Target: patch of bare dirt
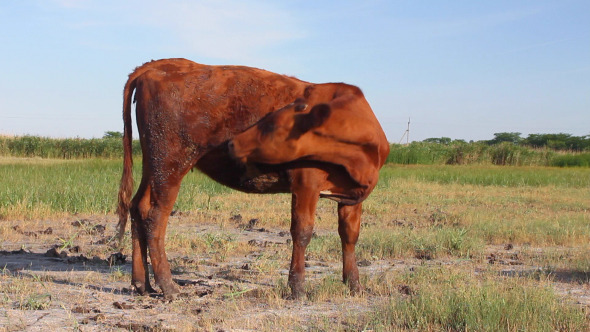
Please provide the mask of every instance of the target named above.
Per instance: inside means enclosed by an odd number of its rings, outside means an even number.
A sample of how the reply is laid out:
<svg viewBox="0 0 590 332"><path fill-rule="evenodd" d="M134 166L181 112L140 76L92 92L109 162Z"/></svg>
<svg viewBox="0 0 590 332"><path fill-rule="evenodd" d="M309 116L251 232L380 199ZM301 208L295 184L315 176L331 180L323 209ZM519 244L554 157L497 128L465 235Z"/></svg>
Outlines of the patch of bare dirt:
<svg viewBox="0 0 590 332"><path fill-rule="evenodd" d="M81 218L36 223L31 227L16 221L3 221L12 232L8 238L3 240L0 256L0 331L41 331L69 329L84 331L126 330L137 331L170 331L209 328L223 328L229 320L232 326L244 326L250 329L261 319L292 320L305 329L306 318L321 316L336 320L345 313L369 311L376 297L369 292L361 298L355 297L341 301L288 301L281 298L282 306L272 306L272 297L258 302L264 292L276 286L280 278L286 280L289 259L268 259L268 264L276 264L278 273L268 273L260 267L260 257L276 255L279 251L290 254L290 235L285 229L269 229L262 227L257 219L242 220L240 216L234 216L222 227L217 224L197 224L189 222L190 216L177 214L171 218L169 232L174 229L187 233L225 232L233 235L234 242L251 247L247 254L234 254L230 249L223 259L216 259L206 253L195 252L190 255L184 255L168 250L175 281L181 285L181 296L168 304L158 293L151 296L137 296L130 287L131 258L113 249L110 242L116 222L113 216ZM488 246L485 260L480 262L468 260L411 257L403 260L362 260L358 262L361 275L375 275L389 271L404 271L424 264L457 266L478 272L492 268L505 277L527 274L543 273L539 267L528 265L515 245ZM551 271L555 288L560 293L574 299L581 305L590 305L589 275L570 271ZM323 278L329 275L339 278L341 271L340 261L311 260L307 262L307 280ZM234 308L233 298L240 297L253 297L248 307ZM396 285L400 296L411 296L414 291L408 285ZM233 308L226 313L219 308Z"/></svg>

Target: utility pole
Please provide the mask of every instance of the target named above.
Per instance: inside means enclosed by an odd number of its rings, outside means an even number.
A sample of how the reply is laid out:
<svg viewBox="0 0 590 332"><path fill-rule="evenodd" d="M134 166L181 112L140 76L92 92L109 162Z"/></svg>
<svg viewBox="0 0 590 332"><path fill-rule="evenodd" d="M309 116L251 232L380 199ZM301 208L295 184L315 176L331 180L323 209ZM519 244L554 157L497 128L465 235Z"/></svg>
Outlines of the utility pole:
<svg viewBox="0 0 590 332"><path fill-rule="evenodd" d="M404 133L401 138L399 142L400 145L404 137L406 137L406 144L409 144L410 125L410 118L408 118L408 122L406 131Z"/></svg>
<svg viewBox="0 0 590 332"><path fill-rule="evenodd" d="M406 137L407 141L406 144L409 144L410 127L410 116L408 119L407 132L406 130L407 134Z"/></svg>

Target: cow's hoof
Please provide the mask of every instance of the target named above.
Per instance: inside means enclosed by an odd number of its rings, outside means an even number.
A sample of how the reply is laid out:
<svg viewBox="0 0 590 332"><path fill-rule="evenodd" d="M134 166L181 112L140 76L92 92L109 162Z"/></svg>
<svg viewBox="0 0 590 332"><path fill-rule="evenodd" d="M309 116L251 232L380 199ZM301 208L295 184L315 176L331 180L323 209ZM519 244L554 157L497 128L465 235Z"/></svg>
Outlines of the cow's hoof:
<svg viewBox="0 0 590 332"><path fill-rule="evenodd" d="M145 284L143 282L135 281L134 283L133 281L132 287L138 294L143 296L146 295L151 294L156 292L151 286L149 283Z"/></svg>
<svg viewBox="0 0 590 332"><path fill-rule="evenodd" d="M286 298L289 300L305 300L306 298L306 294L302 287L300 288L292 288L292 290L291 295Z"/></svg>
<svg viewBox="0 0 590 332"><path fill-rule="evenodd" d="M172 281L160 285L164 298L164 300L169 301L175 300L180 292L180 291L177 285Z"/></svg>
<svg viewBox="0 0 590 332"><path fill-rule="evenodd" d="M358 284L354 286L350 286L350 291L351 295L356 296L361 294L362 293L362 289L359 284Z"/></svg>
<svg viewBox="0 0 590 332"><path fill-rule="evenodd" d="M350 293L353 295L358 295L361 293L362 289L359 282L358 281L356 282L347 282L350 290Z"/></svg>
<svg viewBox="0 0 590 332"><path fill-rule="evenodd" d="M163 297L164 301L169 302L173 301L177 299L179 295L179 292L175 293L165 293Z"/></svg>

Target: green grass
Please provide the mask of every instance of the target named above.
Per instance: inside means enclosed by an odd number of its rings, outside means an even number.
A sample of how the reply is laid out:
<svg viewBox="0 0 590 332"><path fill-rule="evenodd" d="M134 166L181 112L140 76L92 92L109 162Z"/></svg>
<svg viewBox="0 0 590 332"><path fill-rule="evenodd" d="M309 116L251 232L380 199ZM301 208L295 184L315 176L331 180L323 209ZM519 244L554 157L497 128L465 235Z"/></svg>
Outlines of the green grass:
<svg viewBox="0 0 590 332"><path fill-rule="evenodd" d="M20 214L24 217L36 217L41 214L62 213L105 213L113 211L117 187L117 178L120 172L113 161L97 159L91 159L80 161L47 161L49 160L3 162L0 166L0 214L4 215L12 213Z"/></svg>
<svg viewBox="0 0 590 332"><path fill-rule="evenodd" d="M499 281L491 276L475 278L467 272L455 271L443 268L419 268L414 271L406 273L400 280L410 291L409 296L393 296L379 305L374 311L350 321L351 325L364 329L384 330L401 329L414 330L473 331L579 331L588 329L586 315L583 309L562 301L556 297L548 282L535 280L528 278L508 278Z"/></svg>
<svg viewBox="0 0 590 332"><path fill-rule="evenodd" d="M449 165L419 166L386 165L381 172L379 187L388 187L392 185L392 181L399 179L414 179L421 182L434 182L442 184L466 184L484 186L503 186L507 187L548 186L582 188L590 186L590 169L581 168L564 170L559 168L543 167L511 167L489 166L453 166Z"/></svg>
<svg viewBox="0 0 590 332"><path fill-rule="evenodd" d="M319 279L310 278L306 288L310 303L334 304L346 309L350 303L350 313L342 312L336 322L319 311L316 320L300 322L321 330L342 330L521 331L587 330L588 319L584 307L571 304L567 296L556 294L550 280L553 271L565 271L573 275L590 271L587 255L590 232L590 168L512 167L461 165L411 166L387 165L381 172L381 180L371 196L363 204L363 221L357 252L359 260L403 260L413 268L360 272L368 293L354 298L340 281L340 271ZM59 160L4 158L0 160L0 220L10 220L0 227L0 233L7 239L25 236L10 228L11 220L29 219L42 220L69 214L114 214L122 164L120 160L91 159L81 160ZM228 316L254 306L289 308L292 304L282 298L289 292L284 274L290 254L289 246L254 248L234 235L221 231L187 232L187 224L171 226L167 235L167 250L177 256L172 262L173 270L194 269L201 261L182 260L183 256L208 258L217 264L230 261L234 257L246 257L255 250L260 256L250 264L250 272L260 278L272 277L277 286L266 288L256 296L251 284L228 290L223 300L211 307L213 320L223 312ZM232 230L239 226L228 218L240 213L243 225L251 218L259 219L258 227L288 230L290 219L290 195L251 195L235 192L212 181L199 172L191 172L185 177L175 209L188 213L182 223L214 222L231 224ZM318 205L316 221L317 235L313 237L307 251L308 259L340 266L340 240L337 234L336 203L322 199ZM0 273L8 303L24 310L42 309L52 305L36 280L33 286L23 280L12 280L9 275ZM518 246L518 257L530 266L538 266L548 273L534 273L527 277L499 275L499 269L505 266L487 265L487 245L504 245L508 243ZM276 320L252 322L252 324L293 328L297 323ZM59 245L67 246L75 236L75 232L54 238ZM371 301L368 311L356 312L355 302ZM139 183L141 167L137 158L133 176ZM121 271L112 271L112 279L129 278ZM485 267L476 273L473 265Z"/></svg>
<svg viewBox="0 0 590 332"><path fill-rule="evenodd" d="M190 255L196 252L201 253L205 255L209 255L219 261L225 261L228 255L237 253L238 243L235 235L220 233L213 233L209 232L201 233L196 233L176 232L173 231L168 234L167 239L167 247L169 250L172 246L174 252Z"/></svg>
<svg viewBox="0 0 590 332"><path fill-rule="evenodd" d="M583 154L571 155L564 155L553 158L551 162L551 166L566 167L590 167L590 153L581 153Z"/></svg>
<svg viewBox="0 0 590 332"><path fill-rule="evenodd" d="M381 179L375 191L364 204L364 221L381 226L364 228L362 234L368 242L360 245L366 257L394 257L426 249L436 255L466 256L482 243L499 243L506 242L552 244L580 243L590 235L587 199L590 194L590 170L585 168L504 167L490 166L401 166L387 165L381 172ZM21 218L30 219L79 213L90 214L115 213L118 187L122 167L120 160L93 159L64 161L59 160L0 158L0 218ZM234 214L243 214L245 218L260 218L263 224L289 227L289 195L249 195L236 192L220 185L198 172L191 172L184 179L175 209L182 211L208 211L222 214L227 218ZM335 222L335 205L329 201L321 201L318 210L318 227L333 229ZM327 252L321 248L338 248L338 239L315 239L310 248L312 254L317 246L319 252ZM141 166L136 163L134 170L136 186L140 179ZM333 255L338 256L337 250L332 249Z"/></svg>
<svg viewBox="0 0 590 332"><path fill-rule="evenodd" d="M356 249L358 260L385 260L397 258L414 257L428 260L448 256L459 258L469 258L473 255L481 254L484 244L480 238L472 236L466 229L449 227L440 228L415 229L372 227L361 231L360 239ZM334 261L338 261L341 257L340 240L337 234L331 234L313 237L307 250L309 258L324 259L329 258Z"/></svg>
<svg viewBox="0 0 590 332"><path fill-rule="evenodd" d="M490 271L483 271L476 275L471 271L451 266L423 266L403 271L393 271L377 272L364 278L365 291L372 296L368 310L359 310L356 301L363 303L363 297L356 299L351 297L347 288L336 275L329 275L306 286L307 300L312 303L333 303L343 308L339 316L335 317L318 311L309 319L304 320L293 317L290 326L299 326L301 330L328 331L584 331L588 330L587 310L556 295L551 284L551 279L539 274L524 276L501 277ZM280 280L273 288L260 295L268 300L280 298L290 292L284 282ZM278 321L272 316L258 321L258 328L262 330L276 330L278 326L284 326L285 322ZM240 305L249 307L248 301L243 301ZM287 308L293 305L278 303Z"/></svg>
<svg viewBox="0 0 590 332"><path fill-rule="evenodd" d="M9 158L0 160L0 218L16 217L27 218L37 218L43 216L63 213L72 214L79 213L98 214L113 213L116 209L118 188L122 169L122 161L105 159L58 160L52 159L29 159ZM183 211L214 208L216 203L214 198L231 190L211 180L199 172L193 172L185 177L177 203L175 208ZM141 164L136 162L134 169L134 176L136 188L141 178Z"/></svg>

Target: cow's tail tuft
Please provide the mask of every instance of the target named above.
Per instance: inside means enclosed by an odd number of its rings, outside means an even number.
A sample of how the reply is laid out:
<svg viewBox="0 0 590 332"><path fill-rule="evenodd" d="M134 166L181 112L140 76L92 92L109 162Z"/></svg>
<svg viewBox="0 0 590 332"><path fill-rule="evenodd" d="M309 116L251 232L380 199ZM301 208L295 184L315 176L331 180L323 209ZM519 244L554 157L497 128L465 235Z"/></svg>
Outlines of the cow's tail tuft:
<svg viewBox="0 0 590 332"><path fill-rule="evenodd" d="M123 119L124 123L123 142L123 171L121 179L118 197L118 205L117 212L119 220L118 225L118 246L122 249L124 235L129 213L131 199L133 188L133 177L132 170L133 166L132 153L132 128L131 111L132 95L136 85L136 80L140 73L137 70L130 75L124 88L123 105Z"/></svg>

